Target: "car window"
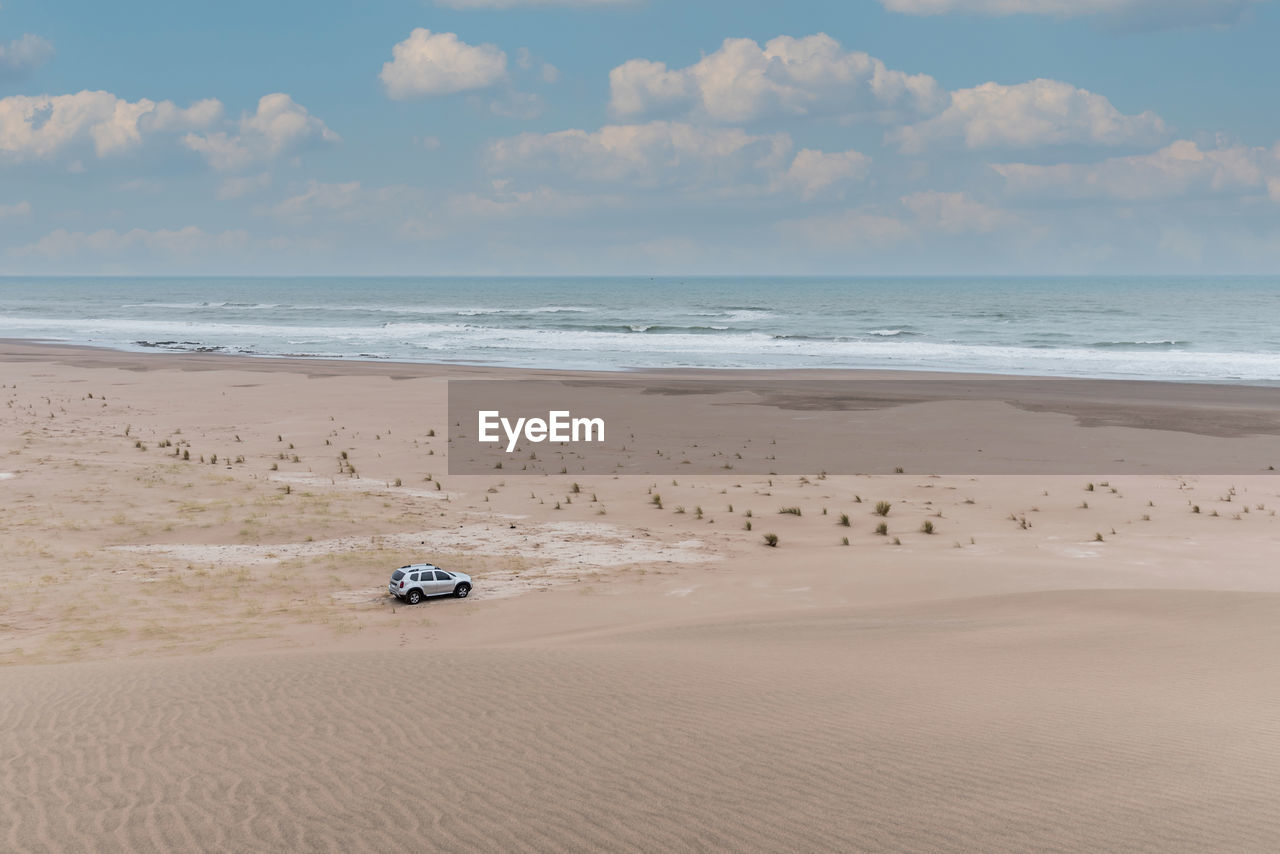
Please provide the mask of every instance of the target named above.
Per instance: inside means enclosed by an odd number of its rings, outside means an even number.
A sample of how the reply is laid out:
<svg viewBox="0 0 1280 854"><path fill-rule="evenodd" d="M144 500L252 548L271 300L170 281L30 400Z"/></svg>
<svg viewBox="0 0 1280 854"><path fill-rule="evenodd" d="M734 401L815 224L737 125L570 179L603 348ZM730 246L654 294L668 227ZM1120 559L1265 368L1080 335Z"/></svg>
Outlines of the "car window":
<svg viewBox="0 0 1280 854"><path fill-rule="evenodd" d="M404 570L396 569L392 576L392 581L399 581L404 578L405 574Z"/></svg>
<svg viewBox="0 0 1280 854"><path fill-rule="evenodd" d="M414 572L410 577L410 581L416 582L419 581L419 573Z"/></svg>
<svg viewBox="0 0 1280 854"><path fill-rule="evenodd" d="M435 574L436 580L442 581L446 581L451 580L452 577L447 573L443 571L436 570Z"/></svg>

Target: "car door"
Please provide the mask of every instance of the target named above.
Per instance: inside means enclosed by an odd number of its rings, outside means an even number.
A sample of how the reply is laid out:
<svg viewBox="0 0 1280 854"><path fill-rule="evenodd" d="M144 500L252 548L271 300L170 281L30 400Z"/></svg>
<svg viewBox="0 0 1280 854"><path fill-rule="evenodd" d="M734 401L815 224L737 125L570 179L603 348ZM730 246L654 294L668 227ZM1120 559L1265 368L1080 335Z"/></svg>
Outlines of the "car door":
<svg viewBox="0 0 1280 854"><path fill-rule="evenodd" d="M453 586L453 578L446 572L439 570L435 570L435 581L434 594L441 595L451 593Z"/></svg>
<svg viewBox="0 0 1280 854"><path fill-rule="evenodd" d="M419 585L425 596L434 596L440 594L439 583L436 579L432 568L428 568L421 571L421 581Z"/></svg>

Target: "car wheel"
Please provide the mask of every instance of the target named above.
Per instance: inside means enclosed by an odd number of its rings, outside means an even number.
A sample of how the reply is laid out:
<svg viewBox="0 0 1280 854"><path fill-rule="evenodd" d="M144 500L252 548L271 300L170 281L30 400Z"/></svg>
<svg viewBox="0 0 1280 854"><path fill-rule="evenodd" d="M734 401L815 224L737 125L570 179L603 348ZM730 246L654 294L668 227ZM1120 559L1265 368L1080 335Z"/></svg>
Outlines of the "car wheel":
<svg viewBox="0 0 1280 854"><path fill-rule="evenodd" d="M457 598L466 598L469 594L471 590L471 585L464 583L460 583L455 589L454 593Z"/></svg>
<svg viewBox="0 0 1280 854"><path fill-rule="evenodd" d="M422 592L416 589L408 592L406 599L409 605L418 605L422 600Z"/></svg>

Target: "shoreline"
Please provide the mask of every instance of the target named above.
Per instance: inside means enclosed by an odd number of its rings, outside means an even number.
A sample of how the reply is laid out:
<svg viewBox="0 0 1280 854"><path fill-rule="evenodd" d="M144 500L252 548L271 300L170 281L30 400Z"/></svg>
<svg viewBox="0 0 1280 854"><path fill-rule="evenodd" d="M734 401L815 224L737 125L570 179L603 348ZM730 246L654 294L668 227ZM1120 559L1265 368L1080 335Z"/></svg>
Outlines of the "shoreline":
<svg viewBox="0 0 1280 854"><path fill-rule="evenodd" d="M1272 385L1226 380L1161 379L1039 374L1007 374L987 372L835 367L779 368L696 367L597 369L510 366L497 364L438 362L235 353L121 349L97 345L70 343L46 339L0 338L0 361L39 361L41 356L70 365L77 354L96 354L95 366L109 365L134 370L171 369L175 366L152 367L141 363L152 359L175 361L179 370L269 370L283 366L316 365L341 373L387 375L397 379L412 371L422 372L414 376L435 377L449 372L584 378L606 380L649 377L683 379L741 378L746 379L836 379L922 381L1037 381L1156 388L1181 387L1255 390L1261 392L1280 392L1280 377ZM388 370L379 372L375 366L383 366Z"/></svg>

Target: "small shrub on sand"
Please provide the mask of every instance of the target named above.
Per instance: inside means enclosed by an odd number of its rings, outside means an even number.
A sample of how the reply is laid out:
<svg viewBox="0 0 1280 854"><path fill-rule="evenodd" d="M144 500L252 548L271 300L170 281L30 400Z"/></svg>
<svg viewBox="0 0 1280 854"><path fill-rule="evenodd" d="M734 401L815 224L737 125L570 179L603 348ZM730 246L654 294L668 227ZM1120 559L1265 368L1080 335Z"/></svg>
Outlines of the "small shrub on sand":
<svg viewBox="0 0 1280 854"><path fill-rule="evenodd" d="M787 514L797 516L801 516L802 514L801 508L793 506L794 507L784 507L780 509L779 514Z"/></svg>
<svg viewBox="0 0 1280 854"><path fill-rule="evenodd" d="M841 514L839 518L838 524L843 527L850 527L850 519L848 514Z"/></svg>
<svg viewBox="0 0 1280 854"><path fill-rule="evenodd" d="M771 533L763 535L763 540L766 546L775 547L778 545L779 539L778 535Z"/></svg>
<svg viewBox="0 0 1280 854"><path fill-rule="evenodd" d="M1090 482L1085 486L1085 491L1092 492L1096 489L1094 483Z"/></svg>
<svg viewBox="0 0 1280 854"><path fill-rule="evenodd" d="M887 524L882 522L876 526L875 531L876 534L882 536L886 536L888 532Z"/></svg>
<svg viewBox="0 0 1280 854"><path fill-rule="evenodd" d="M842 537L842 545L844 546L848 546L849 544L849 539L846 535L846 537Z"/></svg>
<svg viewBox="0 0 1280 854"><path fill-rule="evenodd" d="M887 517L891 509L891 504L887 501L878 501L874 512L876 516Z"/></svg>
<svg viewBox="0 0 1280 854"><path fill-rule="evenodd" d="M1103 542L1104 538L1101 532L1097 532L1095 535L1095 542Z"/></svg>
<svg viewBox="0 0 1280 854"><path fill-rule="evenodd" d="M926 534L932 534L936 531L933 524L930 520L925 520L922 525L921 531Z"/></svg>

